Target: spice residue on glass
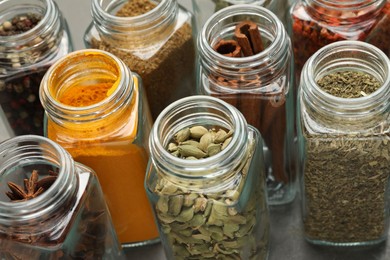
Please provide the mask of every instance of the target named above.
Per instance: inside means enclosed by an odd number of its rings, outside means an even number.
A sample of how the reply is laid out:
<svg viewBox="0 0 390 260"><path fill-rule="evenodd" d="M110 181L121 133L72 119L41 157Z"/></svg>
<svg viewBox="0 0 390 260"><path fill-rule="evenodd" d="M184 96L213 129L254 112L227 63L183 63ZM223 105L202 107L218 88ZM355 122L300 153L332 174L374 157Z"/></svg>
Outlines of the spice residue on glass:
<svg viewBox="0 0 390 260"><path fill-rule="evenodd" d="M97 103L105 99L109 95L109 91L113 86L113 84L109 82L101 82L103 83L98 83L91 85L86 85L72 86L66 89L61 95L58 99L58 101L64 104L76 107L83 107L92 105Z"/></svg>

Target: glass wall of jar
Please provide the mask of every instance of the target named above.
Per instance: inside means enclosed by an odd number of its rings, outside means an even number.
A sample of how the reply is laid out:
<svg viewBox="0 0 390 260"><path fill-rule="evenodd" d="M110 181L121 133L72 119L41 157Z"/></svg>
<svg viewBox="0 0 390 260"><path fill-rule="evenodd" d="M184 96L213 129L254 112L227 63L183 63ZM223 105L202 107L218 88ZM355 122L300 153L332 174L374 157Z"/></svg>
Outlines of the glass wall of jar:
<svg viewBox="0 0 390 260"><path fill-rule="evenodd" d="M153 119L157 118L158 114L169 104L178 99L195 93L195 51L193 35L192 14L178 5L176 0L158 0L154 1L148 0L92 0L92 10L93 22L86 31L85 42L87 47L102 49L112 53L123 60L130 69L140 75L143 81Z"/></svg>
<svg viewBox="0 0 390 260"><path fill-rule="evenodd" d="M129 70L127 66L118 58L107 52L99 50L83 50L69 54L61 59L50 68L42 81L40 92L40 96L47 118L45 129L46 136L60 144L70 152L74 159L94 169L98 175L120 242L126 247L146 244L156 242L158 235L151 208L148 202L143 183L148 159L146 148L152 121L139 76Z"/></svg>
<svg viewBox="0 0 390 260"><path fill-rule="evenodd" d="M372 45L357 41L341 41L324 47L314 54L305 65L302 72L298 111L299 140L301 184L303 197L302 202L304 227L306 239L313 243L335 245L366 245L378 243L387 238L389 223L390 124L390 61L384 53Z"/></svg>
<svg viewBox="0 0 390 260"><path fill-rule="evenodd" d="M71 51L72 46L66 22L56 4L51 0L6 0L0 2L0 120L5 123L0 125L8 137L25 134L34 134L43 135L43 116L44 112L38 97L40 82L48 68L52 64L60 57Z"/></svg>
<svg viewBox="0 0 390 260"><path fill-rule="evenodd" d="M268 197L270 204L282 204L293 201L295 194L294 150L293 137L294 118L291 82L292 67L291 60L292 53L290 40L280 20L271 12L265 8L246 5L235 5L216 12L206 23L198 38L198 47L200 68L197 80L200 93L217 97L233 105L242 112L249 124L257 128L260 132L264 140L264 151L268 192Z"/></svg>
<svg viewBox="0 0 390 260"><path fill-rule="evenodd" d="M153 207L167 259L256 259L263 260L267 258L269 241L269 219L267 203L261 137L256 129L248 125L240 112L232 106L217 98L205 96L192 96L177 101L169 106L161 113L153 126L149 140L150 158L145 184L149 199Z"/></svg>
<svg viewBox="0 0 390 260"><path fill-rule="evenodd" d="M192 6L196 22L197 28L200 31L208 19L216 12L226 7L239 4L250 4L258 6L262 6L268 9L277 15L280 20L284 23L285 19L285 13L287 9L286 7L285 0L192 0Z"/></svg>
<svg viewBox="0 0 390 260"><path fill-rule="evenodd" d="M5 184L0 186L0 259L121 259L123 255L96 175L91 169L81 164L74 162L71 156L59 145L44 137L32 135L24 135L9 139L0 144L0 183Z"/></svg>
<svg viewBox="0 0 390 260"><path fill-rule="evenodd" d="M296 94L300 76L303 66L308 59L312 55L322 47L334 42L342 40L357 40L371 43L385 52L386 55L390 57L390 1L384 0L352 0L348 1L330 0L297 0L291 9L291 13L289 21L290 32L294 50L295 76L296 81L295 90Z"/></svg>

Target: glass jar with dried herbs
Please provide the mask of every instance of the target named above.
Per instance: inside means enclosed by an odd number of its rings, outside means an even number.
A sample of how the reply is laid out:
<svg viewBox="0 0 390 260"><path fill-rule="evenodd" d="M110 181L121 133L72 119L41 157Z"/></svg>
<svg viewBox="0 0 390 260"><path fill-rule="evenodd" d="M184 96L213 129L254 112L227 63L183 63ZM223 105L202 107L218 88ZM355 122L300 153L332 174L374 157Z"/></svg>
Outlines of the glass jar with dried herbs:
<svg viewBox="0 0 390 260"><path fill-rule="evenodd" d="M256 129L247 125L244 117L236 108L217 98L205 96L192 96L177 101L169 106L161 113L153 126L149 140L149 147L151 155L145 183L149 199L153 207L167 259L254 259L265 260L268 254L269 238L269 218L267 205L261 137Z"/></svg>
<svg viewBox="0 0 390 260"><path fill-rule="evenodd" d="M260 132L264 140L263 146L265 159L269 203L275 205L291 202L295 196L295 187L294 154L293 132L294 125L293 98L291 84L292 60L291 62L292 52L290 40L280 20L270 11L262 7L246 5L236 5L226 8L213 15L206 23L198 38L199 62L200 68L198 72L197 84L200 93L217 97L233 105L241 111L249 124L257 128Z"/></svg>
<svg viewBox="0 0 390 260"><path fill-rule="evenodd" d="M192 6L197 27L198 30L201 30L207 20L216 12L222 9L233 5L242 4L249 4L258 6L262 6L268 9L277 15L280 20L284 22L285 20L285 13L287 10L285 3L285 0L200 0L202 1L196 0L192 0Z"/></svg>
<svg viewBox="0 0 390 260"><path fill-rule="evenodd" d="M289 26L291 30L291 37L293 45L294 53L296 88L299 86L300 75L304 64L312 55L322 47L334 42L344 40L357 40L371 43L383 51L390 58L390 1L386 0L351 0L347 1L333 0L297 0L292 7L289 22Z"/></svg>
<svg viewBox="0 0 390 260"><path fill-rule="evenodd" d="M143 183L148 159L147 146L147 139L152 125L152 121L139 76L129 70L127 66L117 57L107 52L99 50L83 50L68 54L57 62L49 69L41 83L40 95L42 103L46 111L47 120L44 134L68 150L74 159L94 169L98 176L120 241L124 247L148 244L158 241L158 233L147 198Z"/></svg>
<svg viewBox="0 0 390 260"><path fill-rule="evenodd" d="M6 0L0 2L0 119L5 124L0 124L1 132L5 132L8 138L16 135L31 134L43 135L43 116L44 112L39 100L39 88L40 82L48 68L52 64L60 57L71 51L72 47L66 22L55 3L51 0Z"/></svg>
<svg viewBox="0 0 390 260"><path fill-rule="evenodd" d="M0 259L122 259L123 256L99 182L93 170L74 161L67 151L56 143L44 137L33 135L24 135L9 139L0 144L0 183L5 184L0 186Z"/></svg>
<svg viewBox="0 0 390 260"><path fill-rule="evenodd" d="M322 48L311 57L303 68L299 96L298 114L299 140L301 182L303 194L303 220L306 239L311 242L317 244L350 246L375 244L387 239L389 222L390 130L390 61L382 51L370 44L357 41L341 41Z"/></svg>
<svg viewBox="0 0 390 260"><path fill-rule="evenodd" d="M169 104L178 99L195 93L195 50L193 37L192 14L177 4L177 0L92 0L92 12L93 22L86 31L84 39L87 47L105 50L112 53L123 60L130 69L140 75L143 81L153 119L157 118L158 114Z"/></svg>

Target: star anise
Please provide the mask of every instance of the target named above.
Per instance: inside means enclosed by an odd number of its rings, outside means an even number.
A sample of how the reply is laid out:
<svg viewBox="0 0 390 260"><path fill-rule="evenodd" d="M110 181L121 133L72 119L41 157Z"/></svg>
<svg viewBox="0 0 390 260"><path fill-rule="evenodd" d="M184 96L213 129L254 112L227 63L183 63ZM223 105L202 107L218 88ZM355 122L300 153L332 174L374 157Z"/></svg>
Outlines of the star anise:
<svg viewBox="0 0 390 260"><path fill-rule="evenodd" d="M29 179L24 179L24 188L12 182L8 182L8 187L12 190L5 193L13 201L23 201L31 199L36 197L40 195L52 185L56 179L58 174L52 171L49 171L49 176L46 177L38 181L39 176L37 170L33 170L31 175Z"/></svg>

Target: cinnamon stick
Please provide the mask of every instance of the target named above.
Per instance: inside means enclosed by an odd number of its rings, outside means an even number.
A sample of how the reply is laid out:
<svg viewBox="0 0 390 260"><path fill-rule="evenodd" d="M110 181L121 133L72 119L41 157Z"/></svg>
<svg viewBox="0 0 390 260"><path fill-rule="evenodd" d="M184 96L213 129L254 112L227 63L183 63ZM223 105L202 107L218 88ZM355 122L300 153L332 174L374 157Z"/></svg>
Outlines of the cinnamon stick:
<svg viewBox="0 0 390 260"><path fill-rule="evenodd" d="M236 26L234 34L235 38L240 46L241 46L242 50L244 56L251 56L255 54L259 53L264 50L260 32L258 28L257 24L251 21L242 21Z"/></svg>

